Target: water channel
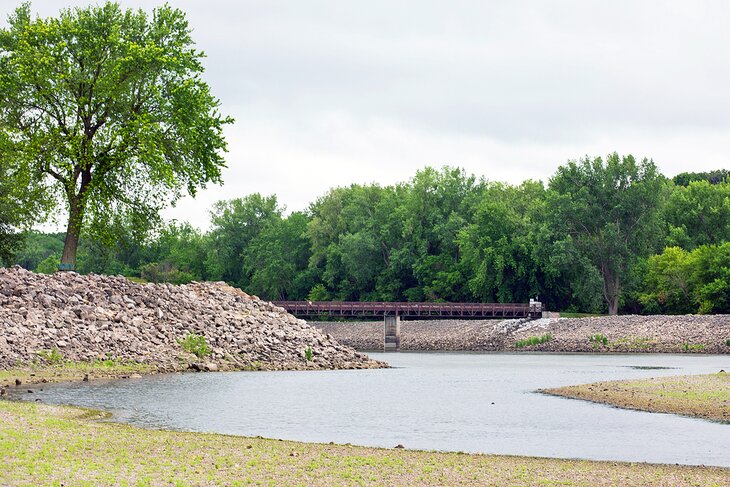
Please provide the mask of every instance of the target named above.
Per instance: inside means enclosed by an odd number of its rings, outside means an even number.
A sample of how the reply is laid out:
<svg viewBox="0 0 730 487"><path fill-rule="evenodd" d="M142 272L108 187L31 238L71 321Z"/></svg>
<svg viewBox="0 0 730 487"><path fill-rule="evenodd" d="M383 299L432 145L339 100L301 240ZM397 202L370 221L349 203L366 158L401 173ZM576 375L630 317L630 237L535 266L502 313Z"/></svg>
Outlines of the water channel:
<svg viewBox="0 0 730 487"><path fill-rule="evenodd" d="M403 443L407 448L539 456L726 466L730 468L730 425L672 415L633 411L535 393L535 389L607 380L730 371L730 356L647 354L586 355L546 354L402 353L370 355L389 362L394 368L378 370L291 372L238 372L207 374L168 374L139 379L51 385L47 384L32 397L47 403L73 404L113 411L115 420L146 427L201 431L317 442L331 442L390 447Z"/></svg>

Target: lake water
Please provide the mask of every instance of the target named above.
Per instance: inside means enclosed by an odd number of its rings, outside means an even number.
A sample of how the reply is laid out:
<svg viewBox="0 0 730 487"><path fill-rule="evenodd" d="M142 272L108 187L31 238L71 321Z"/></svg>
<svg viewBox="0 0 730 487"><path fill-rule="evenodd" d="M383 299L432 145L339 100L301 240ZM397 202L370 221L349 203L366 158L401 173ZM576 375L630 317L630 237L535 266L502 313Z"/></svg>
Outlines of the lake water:
<svg viewBox="0 0 730 487"><path fill-rule="evenodd" d="M73 404L113 411L116 420L149 427L212 432L318 442L331 442L390 447L403 443L407 448L540 456L730 466L730 425L672 415L645 413L535 393L535 389L605 380L730 371L730 356L684 355L587 355L551 354L396 353L370 355L389 362L395 368L382 370L290 372L238 372L207 374L169 374L133 380L103 381L65 385L46 385L32 397L47 403Z"/></svg>

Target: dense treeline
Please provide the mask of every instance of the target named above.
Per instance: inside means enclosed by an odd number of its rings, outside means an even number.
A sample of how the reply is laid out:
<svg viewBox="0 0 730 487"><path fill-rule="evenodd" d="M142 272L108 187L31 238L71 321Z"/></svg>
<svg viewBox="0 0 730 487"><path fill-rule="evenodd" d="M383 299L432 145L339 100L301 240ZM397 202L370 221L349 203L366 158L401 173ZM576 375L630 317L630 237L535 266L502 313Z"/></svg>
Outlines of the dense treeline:
<svg viewBox="0 0 730 487"><path fill-rule="evenodd" d="M536 180L514 185L478 179L458 168L422 169L408 182L391 186L359 185L332 189L303 212L285 213L275 196L252 195L216 204L211 212L211 230L204 234L186 223L171 222L153 235L140 235L133 223L119 223L115 245L110 246L90 236L81 240L77 267L80 272L122 274L152 281L223 280L268 299L313 300L370 300L522 302L536 296L551 309L593 312L693 313L730 312L730 182L727 171L681 174L670 180L659 173L652 162L613 154L605 158L584 159L561 166L546 185ZM53 272L63 248L63 235L30 233L13 261L30 269Z"/></svg>

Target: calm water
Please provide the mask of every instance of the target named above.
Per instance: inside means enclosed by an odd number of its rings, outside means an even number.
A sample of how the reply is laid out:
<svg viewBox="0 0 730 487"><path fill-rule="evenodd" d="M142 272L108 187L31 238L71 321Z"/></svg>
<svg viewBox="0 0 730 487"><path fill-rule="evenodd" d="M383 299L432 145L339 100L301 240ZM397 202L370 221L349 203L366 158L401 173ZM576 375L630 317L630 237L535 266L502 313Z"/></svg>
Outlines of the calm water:
<svg viewBox="0 0 730 487"><path fill-rule="evenodd" d="M391 447L401 443L409 448L559 457L730 466L730 425L669 415L631 411L534 393L539 388L615 379L716 372L730 369L730 356L650 355L471 354L465 353L371 354L397 367L387 370L299 372L245 372L206 374L174 374L141 379L46 386L32 397L51 403L65 403L112 410L117 420L145 426L309 441L347 443Z"/></svg>

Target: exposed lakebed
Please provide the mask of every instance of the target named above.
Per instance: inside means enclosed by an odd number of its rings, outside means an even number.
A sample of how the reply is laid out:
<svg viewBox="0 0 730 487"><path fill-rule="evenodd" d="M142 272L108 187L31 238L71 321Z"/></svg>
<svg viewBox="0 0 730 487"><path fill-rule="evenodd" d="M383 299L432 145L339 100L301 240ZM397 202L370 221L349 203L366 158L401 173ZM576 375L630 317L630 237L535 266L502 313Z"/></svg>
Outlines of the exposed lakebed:
<svg viewBox="0 0 730 487"><path fill-rule="evenodd" d="M730 369L729 356L657 355L485 354L469 353L400 353L396 354L373 354L373 358L386 360L395 368L389 369L288 372L230 372L211 374L167 374L136 379L66 384L46 384L31 397L47 403L61 403L112 410L116 420L147 427L179 429L308 441L346 443L390 447L401 444L409 448L556 457L730 466L730 425L677 416L627 410L535 393L536 389L607 380L707 373Z"/></svg>

